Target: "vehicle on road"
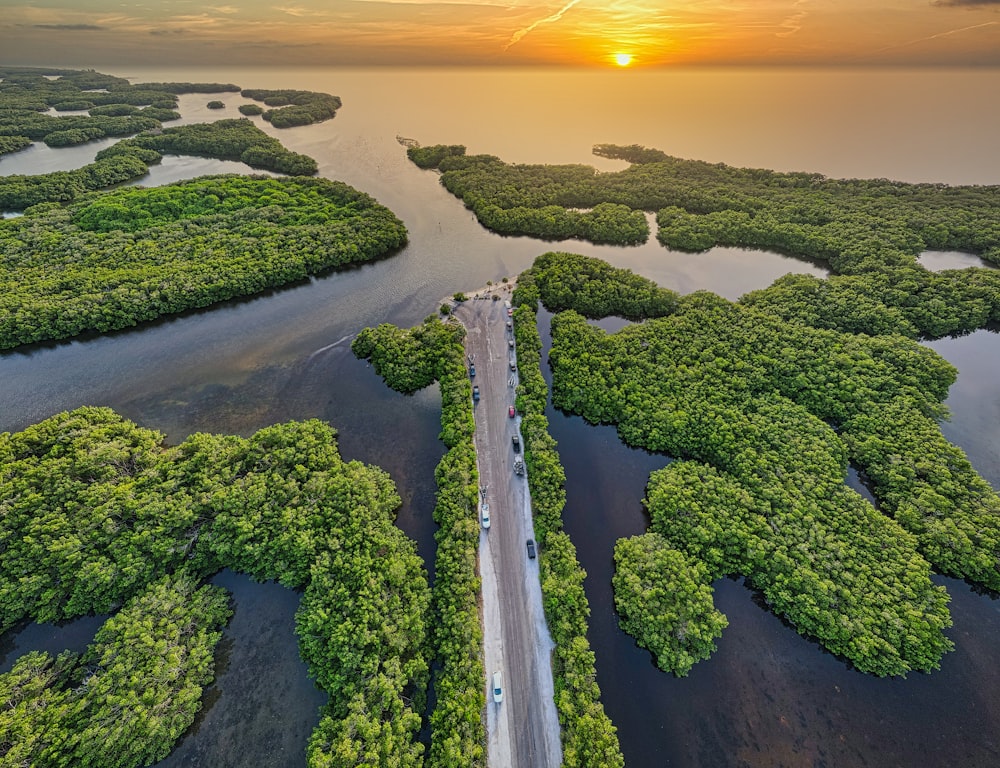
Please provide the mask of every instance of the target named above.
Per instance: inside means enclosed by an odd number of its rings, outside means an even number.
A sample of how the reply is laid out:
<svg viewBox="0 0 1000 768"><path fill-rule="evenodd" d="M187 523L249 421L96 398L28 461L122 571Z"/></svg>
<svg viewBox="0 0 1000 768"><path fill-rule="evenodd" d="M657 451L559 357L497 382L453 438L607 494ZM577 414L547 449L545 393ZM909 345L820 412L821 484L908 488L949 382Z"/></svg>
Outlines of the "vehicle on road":
<svg viewBox="0 0 1000 768"><path fill-rule="evenodd" d="M470 379L475 378L476 372L476 370L474 364L470 364L469 369L469 373Z"/></svg>
<svg viewBox="0 0 1000 768"><path fill-rule="evenodd" d="M480 511L481 513L481 521L483 529L489 529L491 524L490 515L490 511L489 504L484 501L481 505Z"/></svg>
<svg viewBox="0 0 1000 768"><path fill-rule="evenodd" d="M514 457L513 470L516 475L523 475L525 470L523 461L520 455Z"/></svg>
<svg viewBox="0 0 1000 768"><path fill-rule="evenodd" d="M492 686L492 692L493 700L496 704L500 704L503 700L502 681L502 675L501 671L495 671L493 675Z"/></svg>
<svg viewBox="0 0 1000 768"><path fill-rule="evenodd" d="M515 407L511 404L508 409L508 415L511 419L515 417Z"/></svg>
<svg viewBox="0 0 1000 768"><path fill-rule="evenodd" d="M509 318L506 322L506 327L508 330L512 329L512 320L510 319Z"/></svg>
<svg viewBox="0 0 1000 768"><path fill-rule="evenodd" d="M527 552L529 559L535 559L536 555L536 545L533 539L528 539L526 543Z"/></svg>
<svg viewBox="0 0 1000 768"><path fill-rule="evenodd" d="M515 343L513 339L508 339L509 350L510 349L514 349Z"/></svg>
<svg viewBox="0 0 1000 768"><path fill-rule="evenodd" d="M480 397L480 393L479 388L478 386L473 386L473 391L472 396L474 401L479 401Z"/></svg>
<svg viewBox="0 0 1000 768"><path fill-rule="evenodd" d="M509 361L510 368L511 372L516 371L516 361L512 356Z"/></svg>
<svg viewBox="0 0 1000 768"><path fill-rule="evenodd" d="M519 435L515 434L512 437L512 441L513 449L515 453L520 453L520 440Z"/></svg>

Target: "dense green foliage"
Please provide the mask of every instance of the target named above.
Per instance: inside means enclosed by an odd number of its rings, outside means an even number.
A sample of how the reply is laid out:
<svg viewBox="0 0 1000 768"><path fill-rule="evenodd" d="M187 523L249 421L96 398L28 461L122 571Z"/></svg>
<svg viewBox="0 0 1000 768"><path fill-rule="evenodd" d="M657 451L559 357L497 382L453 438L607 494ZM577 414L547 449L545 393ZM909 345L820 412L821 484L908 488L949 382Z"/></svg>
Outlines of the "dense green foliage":
<svg viewBox="0 0 1000 768"><path fill-rule="evenodd" d="M71 171L59 171L38 175L20 175L0 176L0 210L22 210L41 203L52 202L68 202L87 192L98 190L140 178L148 173L147 163L138 157L119 156L103 159Z"/></svg>
<svg viewBox="0 0 1000 768"><path fill-rule="evenodd" d="M309 766L369 764L419 766L423 747L416 741L428 672L424 651L429 594L424 570L413 545L391 521L400 500L388 475L356 462L345 463L339 458L333 430L317 421L266 428L248 440L195 435L179 447L189 455L184 486L197 492L210 483L211 521L203 526L193 560L206 572L222 566L305 590L295 621L301 653L318 685L331 696L308 746Z"/></svg>
<svg viewBox="0 0 1000 768"><path fill-rule="evenodd" d="M197 521L192 510L162 504L159 499L166 496L153 473L163 436L123 420L105 409L82 409L73 413L57 415L16 434L0 433L0 506L4 513L0 522L0 631L5 631L24 617L46 623L89 613L108 613L153 580L179 566L184 554L183 544Z"/></svg>
<svg viewBox="0 0 1000 768"><path fill-rule="evenodd" d="M86 99L72 99L70 100L56 103L52 108L57 112L80 111L86 111L96 107L94 103Z"/></svg>
<svg viewBox="0 0 1000 768"><path fill-rule="evenodd" d="M5 704L0 714L0 763L6 766L85 766L119 768L148 765L166 757L176 740L189 727L201 705L201 689L213 679L213 651L230 613L226 592L214 586L197 587L197 580L181 575L164 577L150 585L100 628L87 652L79 657L67 652L55 659L44 653L32 652L19 659L10 673L0 676L0 698Z"/></svg>
<svg viewBox="0 0 1000 768"><path fill-rule="evenodd" d="M293 175L314 175L317 170L316 162L311 157L289 151L276 139L267 135L246 118L223 120L205 124L194 124L167 128L156 134L145 134L116 144L112 149L115 154L128 152L135 148L166 153L207 156L220 159L239 160L255 168Z"/></svg>
<svg viewBox="0 0 1000 768"><path fill-rule="evenodd" d="M133 85L135 90L161 92L171 94L214 93L236 92L240 91L240 86L230 83L202 83L180 82L146 82Z"/></svg>
<svg viewBox="0 0 1000 768"><path fill-rule="evenodd" d="M942 572L982 584L995 591L1000 590L1000 570L996 553L1000 551L1000 497L972 467L963 451L945 440L936 423L914 409L903 399L869 413L857 413L844 424L844 440L852 459L874 484L883 508L918 539L922 553Z"/></svg>
<svg viewBox="0 0 1000 768"><path fill-rule="evenodd" d="M599 173L587 165L509 165L490 155L466 156L463 147L427 147L408 150L412 160L422 167L440 169L442 184L474 211L482 225L501 233L619 243L641 242L647 235L642 211L657 212L659 241L672 248L696 252L718 245L768 249L825 262L838 275L826 281L794 274L744 299L789 319L821 327L853 332L938 336L975 329L1000 318L1000 272L976 269L933 274L919 266L914 258L925 250L962 250L1000 264L1000 187L909 184L884 180L837 180L806 173L779 173L674 158L652 148L597 145L594 153L634 163L621 172Z"/></svg>
<svg viewBox="0 0 1000 768"><path fill-rule="evenodd" d="M410 160L419 167L424 169L437 168L447 156L465 156L465 147L461 145L436 145L425 147L415 145L407 147L407 155Z"/></svg>
<svg viewBox="0 0 1000 768"><path fill-rule="evenodd" d="M192 686L210 678L213 623L201 617L198 595L214 595L214 590L193 591L198 578L225 567L306 590L295 620L302 654L319 685L331 695L309 745L310 766L355 764L376 753L385 765L418 765L423 748L416 740L428 673L424 652L429 594L424 571L413 545L391 521L399 500L390 478L379 470L339 459L333 430L317 421L268 427L248 439L195 434L175 448L162 448L162 436L123 420L108 409L84 408L49 419L20 433L0 435L0 546L6 554L0 563L0 608L4 629L22 618L44 621L115 609L132 599L158 618L134 618L127 607L111 620L97 642L125 642L130 651L92 652L80 661L32 659L10 685L39 691L38 706L64 717L65 742L91 751L122 737L134 739L132 750L162 756L197 711L199 692ZM87 691L103 697L67 710L52 692L77 667L88 669ZM102 739L93 721L105 722L113 701L131 699L135 725ZM155 580L189 585L181 600L169 600ZM171 638L174 626L206 652L182 651ZM50 720L38 722L44 737L23 740L40 755L46 749ZM5 721L0 713L0 735L26 728L22 720ZM57 765L107 765L77 756ZM108 676L95 683L93 664L108 666ZM157 626L165 637L146 639ZM63 745L58 754L77 755ZM187 570L193 577L171 575Z"/></svg>
<svg viewBox="0 0 1000 768"><path fill-rule="evenodd" d="M238 111L245 116L255 116L263 114L264 110L263 108L256 104L247 103L249 104L243 104L238 107Z"/></svg>
<svg viewBox="0 0 1000 768"><path fill-rule="evenodd" d="M931 351L899 336L864 337L814 329L706 294L682 297L673 313L609 335L592 327L576 312L564 312L553 319L553 402L594 422L615 423L626 442L703 463L676 462L651 480L647 495L654 528L673 547L707 564L710 578L738 572L747 575L779 613L866 672L885 675L934 668L950 644L941 631L949 625L945 592L930 583L930 563L945 572L972 578L995 589L999 583L997 498L955 447L947 445L935 423L955 370ZM524 288L545 302L548 294L588 314L635 279L626 274L620 285L569 294L562 282L573 284L574 270L550 254L520 279ZM849 454L868 471L895 520L881 515L843 483ZM567 264L576 265L581 257L567 257Z"/></svg>
<svg viewBox="0 0 1000 768"><path fill-rule="evenodd" d="M574 254L549 252L538 257L532 270L518 281L518 295L523 303L535 304L543 296L547 308L554 312L572 308L589 317L621 316L632 320L669 315L678 307L679 295L673 291L657 286L646 279L635 275L628 270L615 268L603 261Z"/></svg>
<svg viewBox="0 0 1000 768"><path fill-rule="evenodd" d="M421 325L406 331L387 324L363 330L351 345L357 357L369 360L391 388L408 394L438 381L442 395L441 438L449 450L439 463L435 474L438 488L434 519L438 523L434 589L435 620L434 641L435 655L440 668L435 677L436 704L430 715L431 733L430 764L444 768L462 768L485 765L485 733L482 717L485 701L482 653L482 630L479 619L480 580L475 571L480 527L477 516L478 476L473 438L475 426L471 403L471 389L464 362L464 329L458 324L437 322L433 317Z"/></svg>
<svg viewBox="0 0 1000 768"><path fill-rule="evenodd" d="M406 233L401 221L369 197L339 182L307 178L279 179L217 175L152 189L126 188L84 199L67 207L44 206L29 210L24 216L0 222L0 349L40 340L65 338L89 331L107 331L293 282L334 267L378 258L405 244Z"/></svg>
<svg viewBox="0 0 1000 768"><path fill-rule="evenodd" d="M592 193L587 199L564 192L567 185L596 176L594 170L585 166L506 165L493 156L466 156L462 146L409 147L407 156L420 167L441 169L441 181L448 190L463 200L475 213L481 224L501 234L528 235L546 239L580 238L594 242L624 245L642 243L648 239L649 231L645 217L641 211L615 200L602 200Z"/></svg>
<svg viewBox="0 0 1000 768"><path fill-rule="evenodd" d="M438 164L445 186L476 210L489 204L503 208L560 206L568 208L592 208L600 203L618 203L634 210L660 211L661 240L672 247L698 251L715 243L770 248L830 261L835 271L856 273L889 265L911 264L915 255L926 248L966 250L1000 261L1000 192L997 187L951 187L935 184L908 184L883 180L833 180L817 174L783 173L673 158L653 150L622 148L622 159L643 158L621 173L598 173L590 166L509 165L492 156L444 155ZM611 145L602 145L598 154L614 157Z"/></svg>
<svg viewBox="0 0 1000 768"><path fill-rule="evenodd" d="M979 268L933 272L916 265L857 275L835 275L825 280L802 274L787 274L767 288L748 293L739 300L743 304L759 308L783 318L817 327L872 335L897 333L914 338L920 335L934 337L970 331L1000 320L1000 270Z"/></svg>
<svg viewBox="0 0 1000 768"><path fill-rule="evenodd" d="M159 121L139 113L123 116L113 116L101 115L96 116L80 115L58 117L27 110L2 110L0 114L0 135L15 135L43 141L53 147L65 146L108 136L124 136L159 127ZM62 136L66 134L77 135L87 137L72 143Z"/></svg>
<svg viewBox="0 0 1000 768"><path fill-rule="evenodd" d="M709 657L715 650L714 640L728 624L727 618L714 608L705 564L689 557L670 546L666 539L654 531L643 535L619 540L615 548L616 571L613 581L616 608L619 614L622 629L636 637L638 644L649 649L654 655L660 668L679 676L685 676L696 662Z"/></svg>
<svg viewBox="0 0 1000 768"><path fill-rule="evenodd" d="M224 102L217 100L208 101L206 105L208 109L216 110L225 108Z"/></svg>
<svg viewBox="0 0 1000 768"><path fill-rule="evenodd" d="M800 365L763 365L752 356L769 324L764 318L700 309L644 323L641 330L626 329L610 339L588 338L590 327L578 316L568 312L553 323L554 399L557 405L583 414L589 420L616 423L626 442L675 455L696 458L724 470L750 492L766 526L762 540L752 530L736 529L748 554L745 572L764 593L774 609L835 652L849 658L861 670L881 674L902 674L911 669L931 670L950 645L941 631L950 624L944 591L932 585L928 563L918 554L915 539L843 485L847 455L836 433L807 408L874 406L876 387L892 388L893 369L859 347L838 350L831 344L816 343L816 356ZM855 382L860 402L823 403L807 384L797 403L780 392L808 373L820 374L827 381ZM581 381L610 383L591 394L579 386ZM651 513L656 520L658 499L649 488ZM670 512L683 517L687 507L676 506ZM873 376L863 371L885 367ZM678 494L671 487L667 504ZM896 383L896 394L909 387ZM633 368L621 365L627 357Z"/></svg>
<svg viewBox="0 0 1000 768"><path fill-rule="evenodd" d="M15 136L43 141L51 147L69 146L108 136L122 136L160 127L164 114L176 117L171 111L176 105L176 93L189 92L182 89L172 92L154 89L151 84L132 86L127 80L90 71L0 67L0 137ZM50 108L55 112L90 111L89 115L54 116L46 113ZM139 106L154 107L160 111L140 110ZM186 84L192 90L197 90L198 84Z"/></svg>
<svg viewBox="0 0 1000 768"><path fill-rule="evenodd" d="M273 108L262 112L263 118L277 128L286 128L311 124L333 118L342 104L340 98L327 93L293 90L243 89L240 95L259 101Z"/></svg>
<svg viewBox="0 0 1000 768"><path fill-rule="evenodd" d="M25 148L31 145L32 141L29 137L21 136L0 136L0 155L15 152Z"/></svg>
<svg viewBox="0 0 1000 768"><path fill-rule="evenodd" d="M211 83L148 83L132 86L125 80L88 71L0 67L0 154L22 149L38 139L53 147L72 146L108 136L140 135L102 150L92 164L73 171L37 175L0 177L0 210L22 210L42 202L69 202L84 192L102 189L146 175L146 166L160 162L161 153L189 154L242 161L254 168L292 175L315 175L317 163L308 156L291 152L247 120L228 120L170 128L160 132L161 122L178 119L176 94L239 91L238 85ZM320 94L303 107L293 106L293 110L306 109L320 115L330 111L330 97ZM45 113L50 107L67 110L89 107L89 115L53 116ZM297 124L295 116L288 116L288 125ZM43 75L59 76L52 81ZM108 92L90 91L102 87Z"/></svg>
<svg viewBox="0 0 1000 768"><path fill-rule="evenodd" d="M562 512L565 505L565 476L545 414L548 389L541 371L541 340L536 323L537 290L531 283L533 277L530 273L520 278L512 300L519 372L517 407L520 415L535 532L539 545L539 565L546 620L554 641L553 662L555 701L560 719L564 766L568 768L619 768L624 765L616 729L604 711L596 681L595 657L586 638L590 611L583 584L586 575L578 561L574 545L562 528Z"/></svg>

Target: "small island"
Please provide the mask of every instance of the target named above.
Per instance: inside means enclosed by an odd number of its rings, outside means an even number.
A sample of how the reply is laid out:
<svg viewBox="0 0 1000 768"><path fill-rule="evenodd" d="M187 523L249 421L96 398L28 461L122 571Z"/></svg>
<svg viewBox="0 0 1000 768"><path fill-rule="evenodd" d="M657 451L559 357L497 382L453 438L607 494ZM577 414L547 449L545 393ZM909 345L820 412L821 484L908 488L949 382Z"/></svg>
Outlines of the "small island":
<svg viewBox="0 0 1000 768"><path fill-rule="evenodd" d="M334 268L382 257L405 245L406 228L388 209L348 185L324 179L215 176L150 189L127 188L85 197L65 207L53 203L34 206L23 216L0 222L0 349L39 341L69 338L82 333L105 332L299 281Z"/></svg>
<svg viewBox="0 0 1000 768"><path fill-rule="evenodd" d="M962 451L945 440L937 423L956 370L932 351L900 335L870 336L810 327L762 309L752 300L733 303L702 291L683 297L600 261L572 254L548 253L519 277L516 302L559 311L552 321L553 403L594 423L614 424L624 441L677 459L651 476L645 502L653 524L644 538L616 546L616 604L624 627L656 653L661 667L681 675L710 653L725 621L706 601L712 580L728 575L745 575L776 613L863 672L883 676L936 669L952 643L944 633L951 623L946 590L930 581L933 571L958 576L993 590L1000 588L1000 498L971 466ZM843 483L849 462L865 473L881 506L879 510ZM644 320L610 335L589 324L585 318L611 314ZM661 590L667 577L675 607L668 608Z"/></svg>
<svg viewBox="0 0 1000 768"><path fill-rule="evenodd" d="M790 275L754 295L753 302L789 320L858 333L939 336L970 331L1000 317L1000 271L979 269L932 273L917 264L916 257L924 250L958 250L1000 265L1000 187L909 184L885 180L838 180L811 173L780 173L768 170L740 168L672 157L658 150L635 146L596 145L595 154L632 163L624 171L601 173L586 165L510 165L491 155L466 156L464 145L409 147L407 156L420 167L438 169L443 185L473 210L482 225L501 234L622 244L644 241L649 235L643 212L656 213L659 242L675 250L697 252L718 245L770 250L826 263L835 276L825 282L809 276ZM916 303L911 298L918 295L927 300Z"/></svg>
<svg viewBox="0 0 1000 768"><path fill-rule="evenodd" d="M412 543L392 522L400 500L391 479L379 469L340 459L334 430L318 421L294 422L262 429L248 439L195 433L178 446L164 448L162 435L127 421L107 408L84 408L52 417L21 432L0 434L0 465L7 480L0 489L0 539L6 548L0 567L0 632L25 619L42 622L113 611L84 655L28 653L0 681L8 706L0 715L0 740L9 747L6 758L33 765L140 766L164 759L201 707L201 693L214 676L213 652L231 612L225 591L203 582L222 567L304 591L295 624L301 654L318 686L330 695L308 746L309 766L331 765L333 758L381 753L396 766L420 766L424 747L417 739L428 676L425 623L430 597L426 573Z"/></svg>

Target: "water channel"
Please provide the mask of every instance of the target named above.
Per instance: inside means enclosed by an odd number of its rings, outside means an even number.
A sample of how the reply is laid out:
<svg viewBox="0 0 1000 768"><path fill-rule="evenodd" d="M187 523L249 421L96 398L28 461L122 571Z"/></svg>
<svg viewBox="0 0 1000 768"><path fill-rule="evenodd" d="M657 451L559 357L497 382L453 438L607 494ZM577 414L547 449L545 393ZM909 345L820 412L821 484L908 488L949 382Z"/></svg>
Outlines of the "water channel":
<svg viewBox="0 0 1000 768"><path fill-rule="evenodd" d="M1000 109L973 96L1000 86L998 74L889 71L664 73L623 81L620 74L358 70L126 70L87 63L100 71L147 80L227 81L247 87L297 87L339 94L345 105L332 122L282 132L259 123L289 147L317 158L323 175L346 181L391 207L407 224L411 243L393 258L262 295L101 337L37 346L0 354L0 430L16 430L79 404L106 405L176 443L195 430L247 435L264 426L291 419L322 418L337 427L343 456L379 465L392 474L403 500L398 520L430 568L433 562L433 468L440 457L438 396L435 388L407 397L392 393L348 348L359 329L385 321L408 327L434 311L442 298L521 271L546 249L596 255L681 292L707 288L733 300L789 271L825 275L821 267L769 253L719 249L695 256L667 251L653 241L630 249L501 237L488 233L428 174L407 163L397 134L428 143L458 143L517 162L582 162L610 171L622 165L590 156L595 142L642 143L685 157L786 170L957 183L999 183L1000 162L987 121L957 121L953 116ZM1000 762L1000 668L992 654L1000 636L1000 602L949 579L956 648L936 674L881 681L854 672L780 622L737 580L716 584L716 604L730 619L716 655L681 681L664 675L617 625L610 589L614 541L646 529L641 500L648 473L670 459L623 447L613 431L553 412L550 417L568 477L567 529L578 547L593 613L590 633L606 709L618 727L628 766L992 766ZM237 614L227 631L216 684L208 691L198 724L164 765L243 765L298 766L321 699L298 660L291 622L298 595L229 573L216 578L233 593ZM987 330L928 344L961 371L948 400L953 419L942 427L995 489L1000 487L1000 389L992 362L1000 358L1000 334ZM100 623L86 618L62 628L29 627L0 639L5 664L30 648L78 648ZM35 173L85 164L98 151L94 144L66 150L31 149L0 159L0 174ZM158 184L206 173L244 171L243 166L193 158L170 158L141 183ZM181 97L184 121L218 119L202 94ZM928 256L928 269L972 265L966 255ZM920 112L931 93L944 112ZM796 120L777 107L795 96ZM226 93L226 117L244 100Z"/></svg>

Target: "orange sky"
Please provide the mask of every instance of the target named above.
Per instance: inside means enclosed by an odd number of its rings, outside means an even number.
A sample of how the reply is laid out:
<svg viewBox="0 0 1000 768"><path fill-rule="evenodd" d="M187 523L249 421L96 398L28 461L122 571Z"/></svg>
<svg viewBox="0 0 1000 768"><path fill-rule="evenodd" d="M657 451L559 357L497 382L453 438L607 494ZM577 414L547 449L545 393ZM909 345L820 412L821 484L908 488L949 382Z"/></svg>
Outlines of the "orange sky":
<svg viewBox="0 0 1000 768"><path fill-rule="evenodd" d="M538 64L614 66L614 53L630 54L632 67L704 64L864 64L1000 65L1000 0L680 0L676 2L645 0L558 0L552 3L531 0L271 0L168 0L0 0L0 63L85 65L89 63L210 64L471 65Z"/></svg>

